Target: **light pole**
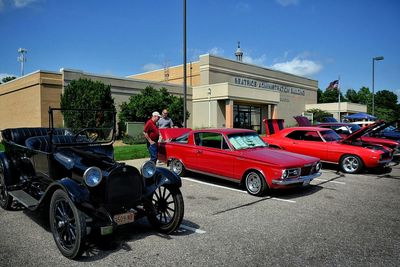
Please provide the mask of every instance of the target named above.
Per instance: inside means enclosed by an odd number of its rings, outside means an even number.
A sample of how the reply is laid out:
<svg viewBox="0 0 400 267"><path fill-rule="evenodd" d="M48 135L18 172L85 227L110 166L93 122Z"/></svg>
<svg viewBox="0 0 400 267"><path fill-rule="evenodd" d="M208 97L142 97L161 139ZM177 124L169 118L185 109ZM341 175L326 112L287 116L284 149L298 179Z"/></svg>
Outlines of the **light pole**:
<svg viewBox="0 0 400 267"><path fill-rule="evenodd" d="M18 51L19 55L17 59L17 61L21 63L21 76L25 75L24 74L24 64L26 61L26 57L27 49L23 48L19 48Z"/></svg>
<svg viewBox="0 0 400 267"><path fill-rule="evenodd" d="M374 116L375 107L374 96L374 67L375 61L379 61L384 59L384 57L382 56L377 56L379 57L374 57L372 60L372 115Z"/></svg>
<svg viewBox="0 0 400 267"><path fill-rule="evenodd" d="M187 53L186 33L186 0L183 0L183 77L184 81L183 82L184 104L183 102L184 110L183 118L184 120L184 127L187 128L187 120L186 116L187 106L187 80L186 65L187 57L186 53Z"/></svg>
<svg viewBox="0 0 400 267"><path fill-rule="evenodd" d="M211 99L211 88L208 88L208 116L209 114L208 123L208 127L211 128L211 101L210 103Z"/></svg>

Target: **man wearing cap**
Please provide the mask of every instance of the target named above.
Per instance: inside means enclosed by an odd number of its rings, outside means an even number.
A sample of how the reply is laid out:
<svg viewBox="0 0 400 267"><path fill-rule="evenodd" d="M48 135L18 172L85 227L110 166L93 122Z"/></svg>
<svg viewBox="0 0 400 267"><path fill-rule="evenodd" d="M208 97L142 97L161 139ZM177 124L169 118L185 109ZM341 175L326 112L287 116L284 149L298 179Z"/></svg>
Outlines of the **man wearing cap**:
<svg viewBox="0 0 400 267"><path fill-rule="evenodd" d="M158 152L157 145L158 147L159 131L157 126L157 122L161 116L160 116L159 112L156 111L152 113L152 117L147 121L144 127L144 135L147 141L147 146L150 156L150 160L154 162L155 163L157 162Z"/></svg>

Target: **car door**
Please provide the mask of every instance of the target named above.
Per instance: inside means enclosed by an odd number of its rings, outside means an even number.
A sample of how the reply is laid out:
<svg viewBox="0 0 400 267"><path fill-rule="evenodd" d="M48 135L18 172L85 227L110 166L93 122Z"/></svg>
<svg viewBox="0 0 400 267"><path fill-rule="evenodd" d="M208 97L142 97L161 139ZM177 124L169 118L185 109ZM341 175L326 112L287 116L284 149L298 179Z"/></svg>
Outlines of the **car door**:
<svg viewBox="0 0 400 267"><path fill-rule="evenodd" d="M196 157L197 165L200 171L214 175L223 176L228 178L232 178L234 165L234 156L230 154L232 153L224 137L221 133L205 132L196 132L194 138L197 145Z"/></svg>
<svg viewBox="0 0 400 267"><path fill-rule="evenodd" d="M291 141L286 142L287 144L285 147L286 150L296 153L317 157L322 160L326 160L328 148L327 143L323 140L318 131L314 130L297 130L292 132L285 137Z"/></svg>

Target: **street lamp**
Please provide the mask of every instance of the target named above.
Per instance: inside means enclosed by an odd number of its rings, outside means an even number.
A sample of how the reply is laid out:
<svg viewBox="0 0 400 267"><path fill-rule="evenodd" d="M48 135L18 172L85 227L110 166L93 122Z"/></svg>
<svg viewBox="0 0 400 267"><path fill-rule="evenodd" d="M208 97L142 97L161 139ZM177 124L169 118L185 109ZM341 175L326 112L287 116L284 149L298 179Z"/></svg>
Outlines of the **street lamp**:
<svg viewBox="0 0 400 267"><path fill-rule="evenodd" d="M375 61L379 61L384 59L384 57L382 56L377 56L379 57L374 57L372 60L372 115L374 116L375 107L374 96L374 67Z"/></svg>

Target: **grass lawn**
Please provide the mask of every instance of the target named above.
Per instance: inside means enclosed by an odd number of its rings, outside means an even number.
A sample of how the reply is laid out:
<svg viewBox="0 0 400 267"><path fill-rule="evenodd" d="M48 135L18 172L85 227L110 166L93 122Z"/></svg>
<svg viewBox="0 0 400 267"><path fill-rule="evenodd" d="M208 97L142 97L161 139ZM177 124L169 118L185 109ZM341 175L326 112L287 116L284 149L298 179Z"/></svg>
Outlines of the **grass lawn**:
<svg viewBox="0 0 400 267"><path fill-rule="evenodd" d="M150 157L149 153L148 152L146 144L139 144L135 145L117 146L114 146L114 156L116 161L117 161L142 158Z"/></svg>
<svg viewBox="0 0 400 267"><path fill-rule="evenodd" d="M114 150L115 160L117 161L133 159L144 158L149 157L149 154L147 149L146 144L140 144L136 145L116 146L114 146ZM0 143L0 151L4 151L4 145Z"/></svg>

